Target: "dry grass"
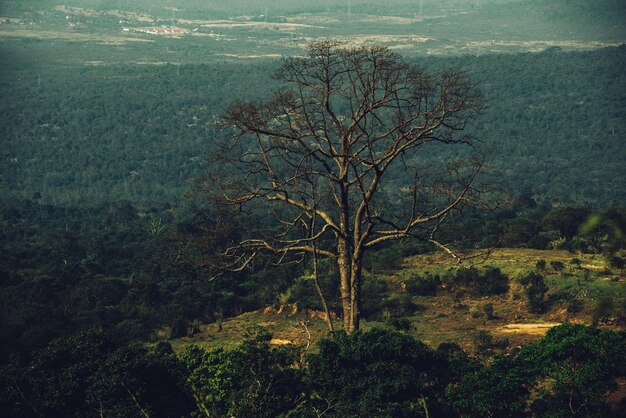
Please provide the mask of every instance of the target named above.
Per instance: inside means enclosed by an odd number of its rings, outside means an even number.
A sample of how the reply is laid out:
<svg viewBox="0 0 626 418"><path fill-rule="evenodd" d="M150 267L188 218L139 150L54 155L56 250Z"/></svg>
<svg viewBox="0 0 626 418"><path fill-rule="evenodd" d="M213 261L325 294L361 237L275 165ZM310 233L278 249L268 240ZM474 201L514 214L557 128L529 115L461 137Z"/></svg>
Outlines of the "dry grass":
<svg viewBox="0 0 626 418"><path fill-rule="evenodd" d="M536 341L542 337L548 329L563 322L591 323L590 306L594 303L593 299L587 300L585 309L575 315L568 312L562 302L554 303L545 314L531 314L526 307L526 298L521 287L515 280L511 280L509 292L502 295L479 296L467 291L459 298L452 290L440 289L436 296L412 296L413 301L423 309L409 317L412 327L410 333L432 347L436 347L443 342L455 342L470 352L474 349L473 339L479 331L487 331L497 339L508 339L510 348ZM538 260L546 260L548 266L543 272L551 289L549 294L576 286L585 291L597 287L602 287L600 291L618 293L618 288L624 288L623 284L604 280L606 261L600 256L578 254L574 255L565 251L549 251L505 248L494 251L487 261L476 266L483 269L486 265L498 267L512 279L535 269ZM313 343L328 334L327 326L319 312L311 311L299 311L291 305L246 313L224 321L222 330L218 331L217 324L202 325L200 333L193 337L176 340L173 344L178 351L188 344L196 343L210 347L234 347L242 341L251 327L262 326L273 334L274 344L306 344L308 336L303 324L305 320ZM442 253L434 253L407 258L401 270L392 275L378 278L389 282L390 293L397 295L403 292L400 283L412 274L447 274L457 268L449 256ZM361 327L365 330L385 324L376 321L363 321ZM494 318L488 320L482 308L487 304L493 305ZM565 267L563 271L552 271L550 261L561 261ZM581 281L582 268L590 266L587 281ZM573 257L580 260L580 267L572 263ZM337 328L341 325L339 321L335 321ZM473 263L480 259L474 258Z"/></svg>
<svg viewBox="0 0 626 418"><path fill-rule="evenodd" d="M273 337L270 344L281 345L291 344L298 345L306 345L310 334L311 342L317 341L329 332L322 313L315 311L300 311L293 305L282 305L277 308L271 307L243 314L234 318L227 319L222 323L222 327L220 331L217 323L205 324L200 327L200 332L192 337L181 338L171 341L175 351L181 351L190 344L196 344L210 348L222 347L227 348L233 348L240 344L255 328L262 327L271 333Z"/></svg>

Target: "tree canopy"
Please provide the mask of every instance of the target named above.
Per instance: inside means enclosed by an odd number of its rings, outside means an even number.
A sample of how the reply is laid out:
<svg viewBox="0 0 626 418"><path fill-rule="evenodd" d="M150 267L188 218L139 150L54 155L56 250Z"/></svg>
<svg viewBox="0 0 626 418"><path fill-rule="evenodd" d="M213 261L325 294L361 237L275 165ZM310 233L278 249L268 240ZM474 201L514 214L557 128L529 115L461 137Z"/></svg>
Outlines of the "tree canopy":
<svg viewBox="0 0 626 418"><path fill-rule="evenodd" d="M435 231L452 210L472 201L477 191L473 184L483 160L465 155L439 166L428 159L434 146L475 146L475 139L466 131L483 109L483 101L475 85L462 70L448 70L436 75L409 63L382 45L351 48L336 42L325 41L310 44L307 57L286 59L274 76L282 85L268 100L236 102L229 107L221 119L222 126L233 133L219 148L218 161L232 167L229 172L236 173L224 181L222 164L215 164L221 170L211 181L218 185L226 203L240 208L262 200L268 209L277 208L278 224L286 227L271 235L258 232L237 242L223 252L231 270L243 270L262 250L276 253L280 262L310 254L333 259L338 266L344 326L348 332L358 329L363 254L369 249L383 243L415 235L445 249L436 239ZM404 185L390 182L398 173L408 173L411 180Z"/></svg>

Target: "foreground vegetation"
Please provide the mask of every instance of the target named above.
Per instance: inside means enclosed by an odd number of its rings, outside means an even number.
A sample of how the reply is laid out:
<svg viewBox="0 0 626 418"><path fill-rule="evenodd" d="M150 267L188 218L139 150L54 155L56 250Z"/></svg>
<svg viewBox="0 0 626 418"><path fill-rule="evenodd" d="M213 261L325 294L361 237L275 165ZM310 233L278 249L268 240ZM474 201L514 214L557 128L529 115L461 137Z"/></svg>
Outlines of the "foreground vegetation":
<svg viewBox="0 0 626 418"><path fill-rule="evenodd" d="M547 410L570 415L569 398L577 414L605 413L603 397L618 375L599 374L604 361L618 364L623 334L601 329L619 329L625 324L623 238L624 213L616 210L595 213L587 209L543 207L521 195L512 209L487 213L469 211L451 217L443 238L452 240L462 263L455 266L451 256L434 252L422 242L409 240L371 254L365 261L363 300L364 329L387 328L370 334L386 341L397 337L417 353L406 358L393 351L380 360L357 357L341 360L325 358L324 362L339 361L354 365L376 360L371 370L396 370L386 364L408 361L421 378L407 383L410 393L388 381L360 406L353 393L322 392L320 380L310 380L315 357L334 344L356 347L360 337L333 337L340 340L316 345L328 333L307 265L268 270L262 268L208 282L200 265L215 239L211 214L200 214L169 226L159 224L153 213L140 214L130 205L109 205L88 211L15 201L3 209L2 310L2 413L7 416L53 415L86 416L108 410L104 415L135 416L143 410L152 416L183 415L197 409L218 415L230 413L246 416L294 413L307 416L331 406L337 417L353 407L417 417L428 409L431 416L483 416L490 411L496 416L540 414ZM563 359L563 367L549 371L518 356L519 346L543 347L538 340L548 328L567 321L599 324L602 328L553 328L549 357L584 352L594 335L611 336L592 357ZM272 409L247 388L240 363L273 381L279 371L291 380L285 393L277 385ZM321 264L321 285L330 290L335 284L332 266ZM254 325L264 327L275 335L250 342ZM492 383L470 396L483 396L466 404L472 384L483 381ZM569 347L556 344L571 330L575 334ZM489 392L500 386L500 379L516 386L497 393ZM589 360L590 375L574 373ZM379 400L380 393L395 394L385 384L403 393ZM340 312L338 300L330 300L331 312ZM607 398L614 403L623 397L619 391ZM107 331L84 332L95 325ZM492 249L475 249L491 241ZM500 404L484 401L502 396ZM376 374L365 366L356 371ZM447 350L457 354L446 360ZM595 391L582 395L582 387ZM404 329L402 336L389 332ZM245 362L237 356L251 356ZM383 377L369 376L369 382Z"/></svg>
<svg viewBox="0 0 626 418"><path fill-rule="evenodd" d="M441 344L435 351L407 334L380 328L348 334L340 332L321 340L314 353L308 352L309 346L271 346L269 333L259 329L240 345L230 350L190 347L180 355L174 354L168 344L160 344L149 350L137 345L117 345L101 330L85 331L53 342L36 353L32 361L24 367L11 364L2 368L3 390L0 395L0 410L4 416L63 416L67 417L110 416L204 416L273 417L284 416L375 417L400 416L404 417L565 416L619 417L619 409L626 406L612 401L611 392L624 389L626 373L626 334L578 325L567 324L551 329L543 339L507 356L497 356L486 366L454 344Z"/></svg>
<svg viewBox="0 0 626 418"><path fill-rule="evenodd" d="M17 353L27 359L34 348L40 348L53 339L95 325L110 329L121 341L158 339L155 330L163 329L159 338L192 336L204 324L217 329L217 324L247 312L283 304L296 304L300 310L322 310L307 266L299 265L267 270L262 263L252 270L209 281L202 265L223 236L215 234L215 219L209 210L177 221L148 212L139 212L131 205L110 204L89 210L15 201L5 204L1 213L2 244L0 304L3 326L0 340L4 362ZM469 346L472 332L454 330L454 321L462 328L469 318L474 331L487 319L482 306L491 303L496 319L486 321L490 328L521 321L542 320L553 323L575 318L591 324L598 305L598 321L620 321L623 302L623 254L615 251L623 246L617 233L625 225L623 211L605 211L602 220L591 231L579 231L593 211L584 209L540 207L520 199L515 209L484 213L467 212L451 217L441 239L457 250L467 249L467 255L488 244L499 249L480 265L483 258L468 258L461 269L450 256L425 254L433 250L419 241L409 240L371 254L364 262L365 273L363 314L366 323L384 321L393 316L410 318L420 339L431 340L433 345L450 340ZM481 295L476 281L457 272L467 270L473 263L482 278L487 266L499 268L508 287L504 294ZM549 290L538 293L541 313L528 312L526 286L520 282L531 273L540 273ZM322 263L319 277L328 294L335 294L335 270ZM339 302L335 298L328 301L333 312L339 312ZM238 219L225 230L236 235ZM459 277L458 290L452 286Z"/></svg>

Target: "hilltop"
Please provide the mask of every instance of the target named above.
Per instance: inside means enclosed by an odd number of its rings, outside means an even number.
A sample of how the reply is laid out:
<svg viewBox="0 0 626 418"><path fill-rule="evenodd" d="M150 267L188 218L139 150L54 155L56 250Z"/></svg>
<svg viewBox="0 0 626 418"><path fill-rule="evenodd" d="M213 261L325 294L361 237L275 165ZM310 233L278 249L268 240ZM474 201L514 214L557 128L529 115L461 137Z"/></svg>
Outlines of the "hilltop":
<svg viewBox="0 0 626 418"><path fill-rule="evenodd" d="M587 254L574 254L560 250L543 250L502 248L493 250L485 260L485 252L473 252L465 265L471 268L472 260L478 264L474 267L483 272L494 266L509 278L509 289L501 294L485 295L476 294L474 285L454 290L456 273L461 267L457 266L443 253L424 254L406 258L399 270L378 274L369 274L364 285L364 305L370 312L363 326L365 330L375 326L399 327L434 348L444 342L454 342L471 352L487 349L510 350L520 345L539 340L549 328L564 322L590 324L599 323L603 327L623 330L626 311L626 279L619 270L612 269L601 255ZM198 344L210 347L236 347L254 328L263 327L273 335L272 345L290 344L302 345L318 341L328 330L323 313L294 301L290 303L269 307L224 320L222 324L199 324L191 336L173 340L173 345L177 351L190 344ZM523 277L536 271L543 276L548 287L542 312L529 312L528 299L520 282ZM421 277L436 276L442 278L436 290L419 292L406 285L417 275ZM485 305L491 305L492 313L486 314ZM536 268L543 262L547 265L543 268Z"/></svg>

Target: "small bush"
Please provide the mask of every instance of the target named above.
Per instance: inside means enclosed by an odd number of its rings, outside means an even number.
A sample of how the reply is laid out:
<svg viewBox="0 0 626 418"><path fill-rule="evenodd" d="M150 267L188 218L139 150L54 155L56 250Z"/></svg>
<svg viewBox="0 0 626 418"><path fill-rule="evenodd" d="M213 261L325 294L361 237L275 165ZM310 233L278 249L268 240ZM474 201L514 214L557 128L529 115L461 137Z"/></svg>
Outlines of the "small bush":
<svg viewBox="0 0 626 418"><path fill-rule="evenodd" d="M536 262L536 268L539 270L544 270L546 267L546 261L542 259Z"/></svg>
<svg viewBox="0 0 626 418"><path fill-rule="evenodd" d="M171 331L169 337L171 339L186 337L188 333L188 324L185 319L179 317L179 318L175 319L171 325Z"/></svg>
<svg viewBox="0 0 626 418"><path fill-rule="evenodd" d="M407 331L411 330L412 326L411 321L407 318L401 317L399 318L390 318L385 321L385 324L395 330L402 331Z"/></svg>
<svg viewBox="0 0 626 418"><path fill-rule="evenodd" d="M382 305L382 317L386 318L408 316L413 316L417 311L423 310L423 306L416 304L410 295L401 295L388 298L383 300Z"/></svg>
<svg viewBox="0 0 626 418"><path fill-rule="evenodd" d="M555 271L562 271L564 268L565 267L563 262L559 261L551 261L550 264L551 268Z"/></svg>
<svg viewBox="0 0 626 418"><path fill-rule="evenodd" d="M304 309L322 310L323 308L313 280L309 277L301 277L296 279L288 290L281 298L280 302L286 304L288 303L297 304L299 308ZM320 274L319 278L321 286L329 304L331 309L336 308L340 305L337 295L338 293L338 287L334 280L333 274Z"/></svg>
<svg viewBox="0 0 626 418"><path fill-rule="evenodd" d="M462 268L458 269L456 273L455 281L460 284L471 285L479 281L481 276L479 270L473 267L468 268L470 269Z"/></svg>
<svg viewBox="0 0 626 418"><path fill-rule="evenodd" d="M473 317L471 318L479 318L481 314L481 309L477 306L471 306L469 310L469 314Z"/></svg>
<svg viewBox="0 0 626 418"><path fill-rule="evenodd" d="M616 306L613 298L609 295L605 295L597 301L592 314L592 319L594 326L605 320L609 318L615 311Z"/></svg>
<svg viewBox="0 0 626 418"><path fill-rule="evenodd" d="M524 287L525 292L528 299L527 302L527 307L530 312L535 313L539 313L543 312L544 306L544 297L549 287L545 283L543 276L537 273L531 273L521 279L520 282Z"/></svg>
<svg viewBox="0 0 626 418"><path fill-rule="evenodd" d="M625 267L626 263L624 259L622 257L616 256L611 256L609 259L609 263L611 268L613 269L617 269L621 271L623 271Z"/></svg>
<svg viewBox="0 0 626 418"><path fill-rule="evenodd" d="M332 399L333 407L329 414L338 417L365 417L374 416L381 417L390 416L399 417L422 416L417 414L414 406L419 404L420 399L428 399L428 407L433 415L437 408L437 398L444 394L440 383L444 378L441 357L428 347L407 334L384 329L375 328L367 332L356 332L349 334L339 331L319 342L319 352L308 357L309 366L307 370L312 391L317 395L310 401L318 413L328 408L328 401ZM436 416L450 416L441 412ZM312 413L301 416L316 416Z"/></svg>
<svg viewBox="0 0 626 418"><path fill-rule="evenodd" d="M363 286L361 292L362 301L361 312L363 317L367 319L374 318L380 318L387 306L385 298L388 292L388 286L386 282L372 277L367 277L363 282ZM402 316L402 314L398 314L390 316Z"/></svg>
<svg viewBox="0 0 626 418"><path fill-rule="evenodd" d="M574 298L574 299L569 300L567 303L567 313L570 314L574 314L578 313L583 310L584 305L582 301Z"/></svg>
<svg viewBox="0 0 626 418"><path fill-rule="evenodd" d="M453 299L453 303L454 303L453 307L455 308L459 308L463 307L462 300L463 296L463 292L459 291L456 291L454 294Z"/></svg>
<svg viewBox="0 0 626 418"><path fill-rule="evenodd" d="M495 318L493 304L489 303L488 303L484 305L483 306L483 310L488 320L494 319Z"/></svg>
<svg viewBox="0 0 626 418"><path fill-rule="evenodd" d="M364 268L374 274L389 272L398 269L401 265L404 255L398 246L392 246L373 252L368 252L364 261Z"/></svg>
<svg viewBox="0 0 626 418"><path fill-rule="evenodd" d="M482 295L493 295L505 293L508 291L509 285L509 280L507 276L502 273L498 268L490 268L485 271L484 275L481 279L479 287L479 293Z"/></svg>
<svg viewBox="0 0 626 418"><path fill-rule="evenodd" d="M618 302L618 310L617 314L618 316L618 320L622 323L626 323L626 298L622 299Z"/></svg>
<svg viewBox="0 0 626 418"><path fill-rule="evenodd" d="M494 348L501 349L505 349L509 344L509 340L505 338L496 340L489 332L484 330L480 330L474 335L473 340L475 348L477 352L485 352L489 350Z"/></svg>
<svg viewBox="0 0 626 418"><path fill-rule="evenodd" d="M475 293L485 296L486 295L492 295L506 293L509 287L509 280L507 276L502 273L498 268L491 267L486 269L484 273L481 274L479 270L473 267L466 269L458 269L456 277L456 281L461 284L472 287Z"/></svg>
<svg viewBox="0 0 626 418"><path fill-rule="evenodd" d="M488 350L492 348L494 340L492 335L487 331L482 330L473 336L473 341L475 349L479 352L483 352Z"/></svg>
<svg viewBox="0 0 626 418"><path fill-rule="evenodd" d="M290 347L272 347L269 343L272 335L261 329L256 329L248 333L248 338L235 350L211 349L190 345L181 357L188 371L187 382L191 389L198 408L196 416L207 415L213 416L268 417L285 416L303 390L302 371L292 367L299 354Z"/></svg>
<svg viewBox="0 0 626 418"><path fill-rule="evenodd" d="M428 275L425 277L421 277L418 275L414 274L405 283L406 287L406 291L410 294L414 295L429 296L435 296L438 288L441 283L441 281L438 275Z"/></svg>

